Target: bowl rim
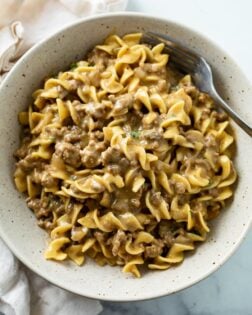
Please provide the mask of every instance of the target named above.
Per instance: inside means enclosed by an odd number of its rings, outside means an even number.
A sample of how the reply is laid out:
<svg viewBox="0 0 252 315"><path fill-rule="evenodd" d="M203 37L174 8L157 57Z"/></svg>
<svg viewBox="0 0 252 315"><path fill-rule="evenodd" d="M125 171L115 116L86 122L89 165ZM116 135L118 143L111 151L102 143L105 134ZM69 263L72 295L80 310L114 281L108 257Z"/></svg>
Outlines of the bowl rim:
<svg viewBox="0 0 252 315"><path fill-rule="evenodd" d="M168 292L148 294L143 294L139 299L138 297L132 298L125 296L126 299L105 297L92 294L83 294L80 290L70 289L67 285L67 283L64 285L58 282L57 278L52 278L40 271L39 267L36 267L25 258L8 236L0 227L0 236L4 242L15 256L28 268L41 277L53 285L78 295L97 300L117 302L144 301L166 296L179 292L196 284L205 279L219 269L234 253L239 247L242 242L245 238L252 224L252 215L250 221L243 228L240 234L240 237L233 246L231 250L225 255L220 263L213 265L204 274L197 277L189 283L181 284L179 288L174 292ZM117 12L105 13L82 18L63 27L52 34L41 40L25 52L12 68L0 84L0 93L6 81L16 70L25 58L31 55L50 39L59 35L67 30L90 21L98 21L102 18L125 17L134 17L145 18L159 21L162 23L171 23L176 27L186 29L188 30L197 36L203 38L213 46L226 55L239 70L243 77L251 84L250 80L238 63L234 60L232 56L205 34L198 31L191 27L172 19L168 19L155 15L138 12L123 11L125 12Z"/></svg>

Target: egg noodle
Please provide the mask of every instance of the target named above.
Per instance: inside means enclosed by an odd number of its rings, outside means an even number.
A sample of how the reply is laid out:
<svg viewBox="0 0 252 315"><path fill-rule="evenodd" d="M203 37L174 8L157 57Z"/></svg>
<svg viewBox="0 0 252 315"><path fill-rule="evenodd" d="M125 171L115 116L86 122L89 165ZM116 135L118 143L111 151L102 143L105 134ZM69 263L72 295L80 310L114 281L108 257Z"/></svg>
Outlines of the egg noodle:
<svg viewBox="0 0 252 315"><path fill-rule="evenodd" d="M109 36L102 45L96 46L88 55L86 61L80 61L72 65L70 71L60 72L57 76L46 79L43 88L34 92L34 102L27 111L19 113L19 120L23 127L22 145L15 153L17 160L14 178L17 189L28 194L27 203L37 217L39 226L47 230L50 236L50 242L45 252L45 258L61 261L69 258L77 264L82 265L88 255L100 265L121 265L124 271L140 277L140 266L144 265L151 269L163 270L183 261L185 251L194 251L196 242L204 242L209 231L208 221L216 217L233 193L232 185L237 177L232 161L234 139L227 115L215 110L213 100L195 87L189 75L181 76L168 65L169 56L162 52L165 45L159 44L154 47L140 42L142 34L136 33L120 37L116 35Z"/></svg>

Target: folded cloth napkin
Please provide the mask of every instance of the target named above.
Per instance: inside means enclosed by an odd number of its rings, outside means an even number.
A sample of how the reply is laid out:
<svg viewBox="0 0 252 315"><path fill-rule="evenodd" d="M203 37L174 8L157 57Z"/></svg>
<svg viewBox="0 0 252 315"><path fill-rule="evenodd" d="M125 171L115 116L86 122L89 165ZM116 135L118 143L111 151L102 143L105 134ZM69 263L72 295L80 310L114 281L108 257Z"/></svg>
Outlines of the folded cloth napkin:
<svg viewBox="0 0 252 315"><path fill-rule="evenodd" d="M35 43L68 24L82 17L105 12L125 10L127 4L127 0L31 0L1 0L0 21L0 85L3 78L22 54L30 48ZM0 314L9 315L67 315L71 313L75 315L95 315L101 312L102 308L98 301L90 300L73 294L50 284L45 280L36 275L21 264L20 264L0 238Z"/></svg>
<svg viewBox="0 0 252 315"><path fill-rule="evenodd" d="M127 4L127 0L35 0L1 0L0 17L0 81L21 55L35 43L44 38L68 24L80 18L99 13L111 12L116 11L121 11L125 9Z"/></svg>
<svg viewBox="0 0 252 315"><path fill-rule="evenodd" d="M73 294L48 283L48 282L27 269L23 265L19 264L17 260L0 238L0 250L1 254L0 261L0 314L2 313L6 315L67 315L71 314L78 315L95 315L101 313L102 307L98 301L87 299L77 295Z"/></svg>

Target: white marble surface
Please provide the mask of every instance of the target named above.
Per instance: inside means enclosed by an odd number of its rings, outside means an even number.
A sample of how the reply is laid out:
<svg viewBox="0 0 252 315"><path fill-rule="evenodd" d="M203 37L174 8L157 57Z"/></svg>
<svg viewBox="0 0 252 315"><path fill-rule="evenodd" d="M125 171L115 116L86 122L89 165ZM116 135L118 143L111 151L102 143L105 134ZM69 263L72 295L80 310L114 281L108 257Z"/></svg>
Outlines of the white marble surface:
<svg viewBox="0 0 252 315"><path fill-rule="evenodd" d="M238 250L222 268L206 279L194 286L171 296L149 301L130 303L103 303L105 309L100 315L220 315L252 315L252 291L251 287L252 271L252 232L251 230L246 239ZM252 82L252 64L251 60L252 38L252 20L251 16L252 6L252 1L248 0L231 1L225 0L213 0L209 1L191 0L169 1L171 0L129 0L128 10L133 11L140 11L174 20L196 29L205 34L221 46L233 56L240 65L248 77Z"/></svg>

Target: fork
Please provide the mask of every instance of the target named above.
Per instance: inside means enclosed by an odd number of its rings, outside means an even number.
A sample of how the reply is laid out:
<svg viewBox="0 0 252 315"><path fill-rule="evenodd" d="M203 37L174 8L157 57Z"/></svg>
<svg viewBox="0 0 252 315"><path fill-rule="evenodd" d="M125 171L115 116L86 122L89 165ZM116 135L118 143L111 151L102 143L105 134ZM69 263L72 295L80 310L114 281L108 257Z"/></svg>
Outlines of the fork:
<svg viewBox="0 0 252 315"><path fill-rule="evenodd" d="M164 43L165 45L165 49L170 56L170 62L179 70L185 73L191 74L196 86L202 91L210 95L215 102L252 138L252 128L230 107L221 97L216 90L213 80L213 76L211 68L207 61L201 56L192 51L178 43L168 36L155 33L151 32L146 32L143 37L143 41L153 44Z"/></svg>

